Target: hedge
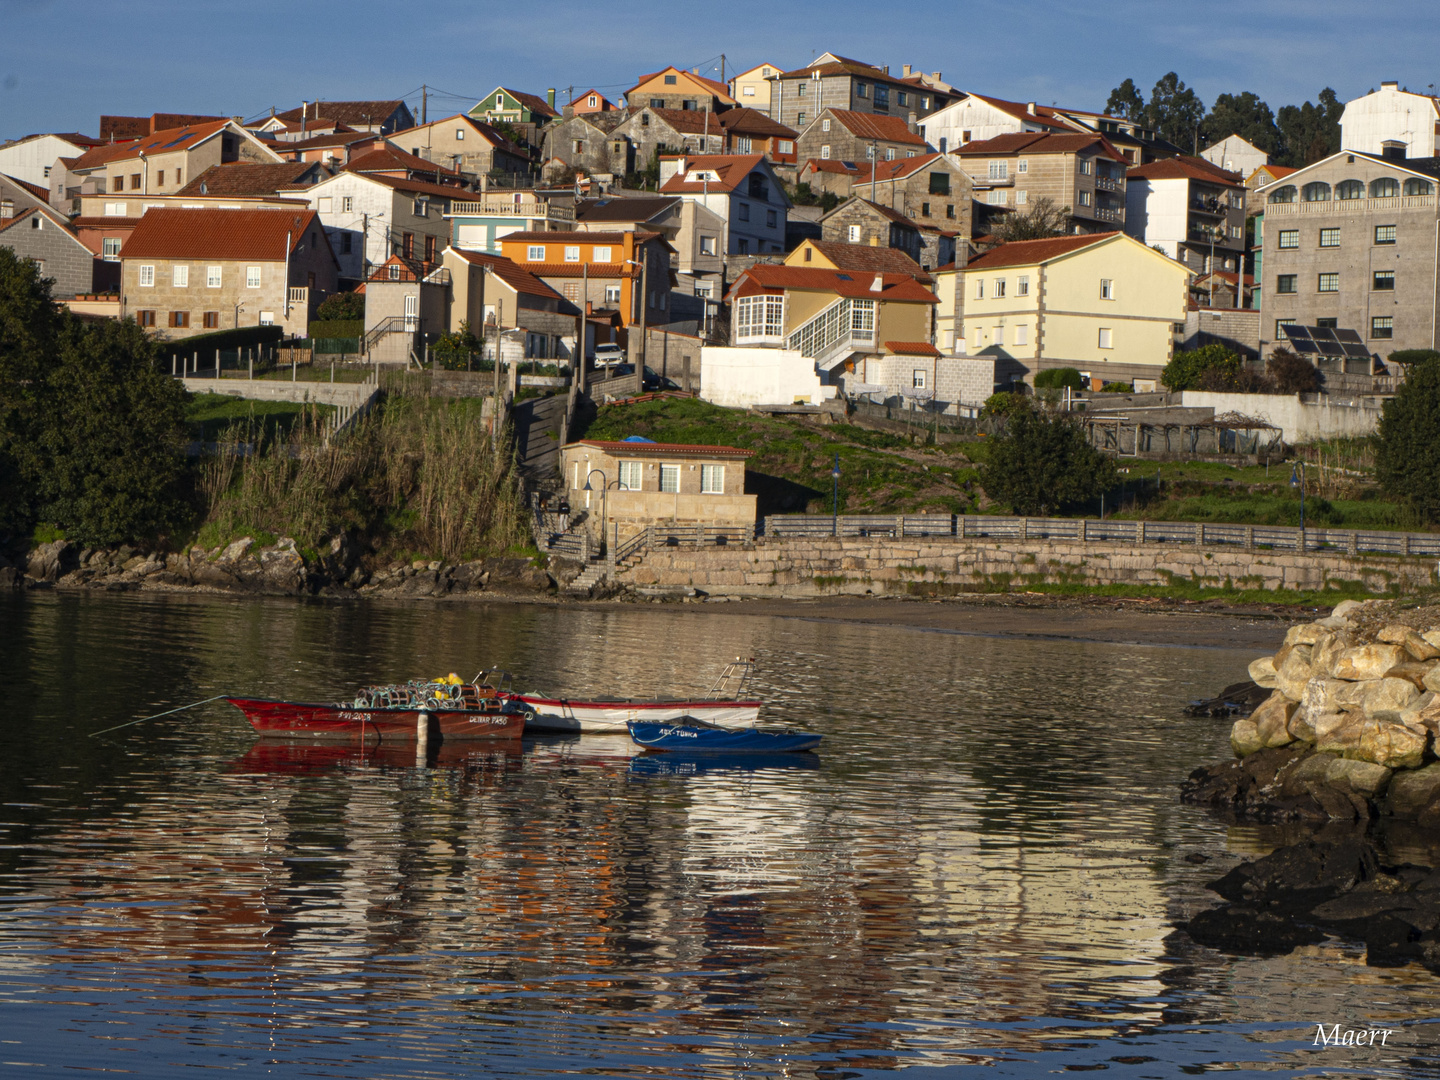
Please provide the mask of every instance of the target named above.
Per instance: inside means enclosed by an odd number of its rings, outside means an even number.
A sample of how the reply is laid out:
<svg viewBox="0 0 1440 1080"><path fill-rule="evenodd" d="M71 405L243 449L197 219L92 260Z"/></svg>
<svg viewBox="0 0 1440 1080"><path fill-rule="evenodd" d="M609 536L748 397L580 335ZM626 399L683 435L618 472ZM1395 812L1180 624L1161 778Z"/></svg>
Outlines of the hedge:
<svg viewBox="0 0 1440 1080"><path fill-rule="evenodd" d="M190 356L197 352L203 357L213 358L216 349L225 351L277 344L283 339L283 329L278 326L250 326L218 331L177 340L158 342L156 355L164 361L176 356Z"/></svg>
<svg viewBox="0 0 1440 1080"><path fill-rule="evenodd" d="M335 338L339 339L358 338L362 337L364 333L364 320L316 320L310 322L308 326L308 336L313 339L324 339Z"/></svg>

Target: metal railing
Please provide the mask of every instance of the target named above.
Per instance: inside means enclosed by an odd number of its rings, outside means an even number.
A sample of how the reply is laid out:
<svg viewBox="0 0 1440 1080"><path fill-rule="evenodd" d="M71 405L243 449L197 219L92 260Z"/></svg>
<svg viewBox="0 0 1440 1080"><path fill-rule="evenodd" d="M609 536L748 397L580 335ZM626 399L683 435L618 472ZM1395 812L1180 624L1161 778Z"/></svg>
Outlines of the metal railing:
<svg viewBox="0 0 1440 1080"><path fill-rule="evenodd" d="M1406 556L1440 556L1440 534L1394 532L1217 523L921 514L917 515L843 515L835 519L822 515L772 515L763 520L763 536L768 539L827 536L905 538L933 537L962 539L1055 540L1141 544L1178 544L1255 549L1323 551L1357 554L1361 552Z"/></svg>
<svg viewBox="0 0 1440 1080"><path fill-rule="evenodd" d="M854 351L850 346L867 346L873 344L875 336L875 300L854 300L848 297L836 300L788 335L786 342L786 349L797 350L805 357L820 360L833 357L838 351Z"/></svg>
<svg viewBox="0 0 1440 1080"><path fill-rule="evenodd" d="M419 332L419 323L416 316L396 315L384 319L364 335L360 342L360 352L369 353L382 338L394 333L401 333L414 336Z"/></svg>
<svg viewBox="0 0 1440 1080"><path fill-rule="evenodd" d="M567 205L546 200L528 200L517 202L491 199L482 201L453 201L445 216L501 216L551 219L573 221L575 216L573 208Z"/></svg>

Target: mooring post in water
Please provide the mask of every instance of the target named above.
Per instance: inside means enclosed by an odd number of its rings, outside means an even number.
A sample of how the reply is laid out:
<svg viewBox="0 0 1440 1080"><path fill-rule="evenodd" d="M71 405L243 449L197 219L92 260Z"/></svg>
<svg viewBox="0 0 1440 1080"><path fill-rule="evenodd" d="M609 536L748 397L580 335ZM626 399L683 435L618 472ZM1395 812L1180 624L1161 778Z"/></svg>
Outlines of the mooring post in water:
<svg viewBox="0 0 1440 1080"><path fill-rule="evenodd" d="M428 739L430 712L420 709L417 723L416 762L417 766L424 766L427 760L428 752Z"/></svg>

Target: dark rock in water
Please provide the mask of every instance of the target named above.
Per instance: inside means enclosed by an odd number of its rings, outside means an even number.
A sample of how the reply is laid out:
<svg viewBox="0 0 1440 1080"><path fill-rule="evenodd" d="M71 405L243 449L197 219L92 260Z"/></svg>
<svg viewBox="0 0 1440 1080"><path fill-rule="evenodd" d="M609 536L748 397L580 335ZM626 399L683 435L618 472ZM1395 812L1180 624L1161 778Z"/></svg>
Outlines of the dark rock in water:
<svg viewBox="0 0 1440 1080"><path fill-rule="evenodd" d="M1185 862L1197 865L1203 864L1209 861L1211 857L1199 852L1191 852L1184 856Z"/></svg>
<svg viewBox="0 0 1440 1080"><path fill-rule="evenodd" d="M1209 716L1220 717L1251 713L1270 696L1271 692L1248 680L1225 687L1215 698L1192 703L1184 709L1184 716Z"/></svg>
<svg viewBox="0 0 1440 1080"><path fill-rule="evenodd" d="M1223 951L1248 955L1279 955L1287 953L1297 946L1318 943L1326 938L1325 932L1316 927L1296 923L1278 913L1243 905L1228 905L1198 914L1183 927L1197 943Z"/></svg>
<svg viewBox="0 0 1440 1080"><path fill-rule="evenodd" d="M1287 777L1299 764L1312 755L1311 748L1301 743L1287 746L1260 750L1242 759L1196 768L1181 785L1181 801L1208 807L1227 819L1244 819L1265 822L1300 821L1319 823L1331 817L1306 786L1287 785ZM1347 800L1343 817L1348 820L1355 818L1351 804Z"/></svg>
<svg viewBox="0 0 1440 1080"><path fill-rule="evenodd" d="M1376 877L1377 859L1373 847L1360 835L1330 844L1309 841L1281 849L1263 858L1240 865L1206 886L1226 899L1238 903L1253 903L1287 912L1306 912L1317 905L1349 892L1362 882Z"/></svg>

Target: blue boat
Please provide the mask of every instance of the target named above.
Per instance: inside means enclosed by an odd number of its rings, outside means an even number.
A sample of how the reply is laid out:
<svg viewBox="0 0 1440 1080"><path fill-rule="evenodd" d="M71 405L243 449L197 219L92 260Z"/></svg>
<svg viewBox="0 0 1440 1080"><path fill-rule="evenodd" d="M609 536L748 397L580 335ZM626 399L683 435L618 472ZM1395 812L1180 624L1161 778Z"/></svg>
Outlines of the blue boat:
<svg viewBox="0 0 1440 1080"><path fill-rule="evenodd" d="M690 717L670 721L631 720L627 725L632 741L648 750L714 754L757 754L799 752L815 749L821 741L821 735L797 731L766 731L754 728L724 728Z"/></svg>

